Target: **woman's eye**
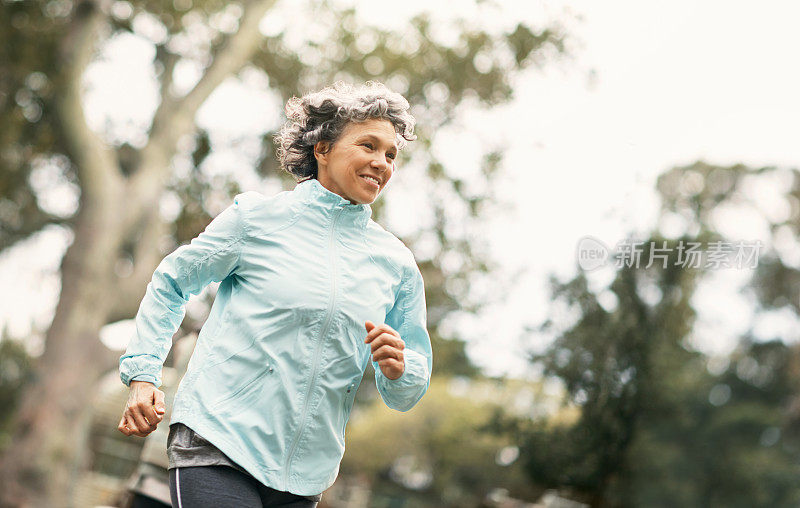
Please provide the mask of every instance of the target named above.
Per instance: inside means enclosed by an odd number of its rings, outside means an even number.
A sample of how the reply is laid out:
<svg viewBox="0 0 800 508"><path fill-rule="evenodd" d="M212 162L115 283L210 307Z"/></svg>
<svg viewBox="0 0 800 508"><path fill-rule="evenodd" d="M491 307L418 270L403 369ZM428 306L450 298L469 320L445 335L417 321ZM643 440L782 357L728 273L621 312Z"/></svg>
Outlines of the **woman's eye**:
<svg viewBox="0 0 800 508"><path fill-rule="evenodd" d="M374 146L370 143L362 143L362 146L364 146L370 149L374 148L372 147Z"/></svg>
<svg viewBox="0 0 800 508"><path fill-rule="evenodd" d="M396 157L396 154L392 153L388 153L390 154L387 154L388 158L392 159L393 161Z"/></svg>

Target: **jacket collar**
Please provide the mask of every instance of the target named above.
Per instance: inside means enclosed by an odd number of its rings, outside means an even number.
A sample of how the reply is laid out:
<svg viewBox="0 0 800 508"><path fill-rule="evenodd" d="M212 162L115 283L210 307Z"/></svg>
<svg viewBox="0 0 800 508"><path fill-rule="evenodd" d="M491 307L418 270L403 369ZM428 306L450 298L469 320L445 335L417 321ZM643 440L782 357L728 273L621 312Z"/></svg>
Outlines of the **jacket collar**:
<svg viewBox="0 0 800 508"><path fill-rule="evenodd" d="M363 229L371 217L371 208L369 204L353 204L347 199L327 189L316 178L312 178L298 183L293 191L301 201L309 205L329 213L333 212L340 209L344 210L342 219L349 220Z"/></svg>

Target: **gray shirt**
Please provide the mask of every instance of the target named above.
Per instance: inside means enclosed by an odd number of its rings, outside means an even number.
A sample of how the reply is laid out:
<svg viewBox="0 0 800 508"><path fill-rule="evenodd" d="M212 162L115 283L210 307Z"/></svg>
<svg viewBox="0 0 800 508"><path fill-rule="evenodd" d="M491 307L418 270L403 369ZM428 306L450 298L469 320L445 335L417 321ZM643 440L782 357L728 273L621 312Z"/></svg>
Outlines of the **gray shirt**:
<svg viewBox="0 0 800 508"><path fill-rule="evenodd" d="M221 451L208 441L184 424L177 422L170 425L167 447L167 452L169 460L169 468L198 466L221 465L232 467L251 476L248 472L229 458ZM308 496L301 496L313 501L320 501L322 494Z"/></svg>

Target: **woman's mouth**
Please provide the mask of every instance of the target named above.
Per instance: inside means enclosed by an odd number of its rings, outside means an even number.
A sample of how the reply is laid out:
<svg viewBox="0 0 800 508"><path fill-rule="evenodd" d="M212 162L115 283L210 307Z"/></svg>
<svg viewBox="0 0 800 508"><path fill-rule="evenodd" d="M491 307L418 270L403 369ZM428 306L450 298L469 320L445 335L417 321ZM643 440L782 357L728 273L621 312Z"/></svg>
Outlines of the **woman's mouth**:
<svg viewBox="0 0 800 508"><path fill-rule="evenodd" d="M375 178L368 175L360 175L360 176L363 180L367 182L367 184L375 189L380 189L380 185L378 180Z"/></svg>

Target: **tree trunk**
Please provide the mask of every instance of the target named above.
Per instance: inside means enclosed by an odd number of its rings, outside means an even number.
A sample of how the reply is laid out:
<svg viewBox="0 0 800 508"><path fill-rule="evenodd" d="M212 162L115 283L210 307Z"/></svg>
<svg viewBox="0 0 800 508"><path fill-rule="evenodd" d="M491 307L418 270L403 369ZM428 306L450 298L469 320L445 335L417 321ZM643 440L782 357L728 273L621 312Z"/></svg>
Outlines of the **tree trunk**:
<svg viewBox="0 0 800 508"><path fill-rule="evenodd" d="M49 507L70 506L78 456L76 447L84 420L82 413L88 408L100 373L112 367L116 356L99 341L99 331L106 323L109 310L113 303L115 278L114 271L122 233L116 223L122 203L120 191L107 189L101 202L85 204L78 215L73 242L67 251L61 265L62 283L61 295L52 324L47 333L44 353L35 364L35 380L25 389L22 405L16 416L14 438L0 460L0 507Z"/></svg>
<svg viewBox="0 0 800 508"><path fill-rule="evenodd" d="M202 78L189 93L180 99L164 96L155 114L148 143L140 152L140 166L127 178L121 173L116 152L105 144L86 124L81 98L81 80L85 69L93 58L95 45L107 21L105 12L92 1L81 2L67 29L61 55L63 91L57 100L58 120L81 184L81 208L76 219L73 242L66 252L61 268L62 289L55 315L46 337L44 353L35 364L35 379L24 391L22 405L15 418L14 438L0 459L0 507L58 507L71 505L73 480L82 466L76 445L80 440L83 409L87 409L100 373L115 365L119 356L106 349L99 340L99 331L112 317L119 319L135 307L159 259L153 237L165 230L158 213L152 213L168 180L170 165L179 137L193 133L196 111L219 84L246 64L257 50L262 37L257 26L276 0L247 0L238 31L224 39ZM143 248L136 248L134 275L121 281L113 272L125 238L134 235L135 227L144 225Z"/></svg>

